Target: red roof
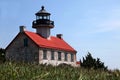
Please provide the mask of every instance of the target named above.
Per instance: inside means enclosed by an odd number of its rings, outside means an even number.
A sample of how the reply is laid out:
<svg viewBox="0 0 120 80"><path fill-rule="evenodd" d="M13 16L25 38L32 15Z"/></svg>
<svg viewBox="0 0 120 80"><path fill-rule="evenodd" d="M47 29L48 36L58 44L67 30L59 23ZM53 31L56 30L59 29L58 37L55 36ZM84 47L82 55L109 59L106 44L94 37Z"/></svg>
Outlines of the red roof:
<svg viewBox="0 0 120 80"><path fill-rule="evenodd" d="M51 37L47 39L42 37L39 35L33 32L25 31L25 34L31 39L40 47L45 48L49 48L61 50L68 51L76 53L76 51L68 44L62 39L55 37L51 36Z"/></svg>
<svg viewBox="0 0 120 80"><path fill-rule="evenodd" d="M80 61L77 61L76 64L80 64Z"/></svg>

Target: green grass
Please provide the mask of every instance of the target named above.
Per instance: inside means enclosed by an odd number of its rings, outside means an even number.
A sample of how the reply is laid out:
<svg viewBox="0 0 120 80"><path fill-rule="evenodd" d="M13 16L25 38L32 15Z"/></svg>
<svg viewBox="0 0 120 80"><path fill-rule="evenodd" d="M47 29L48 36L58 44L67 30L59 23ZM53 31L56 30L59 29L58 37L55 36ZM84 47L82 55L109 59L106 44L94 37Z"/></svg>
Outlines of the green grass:
<svg viewBox="0 0 120 80"><path fill-rule="evenodd" d="M68 66L62 66L64 65L60 66L54 67L50 65L46 66L44 65L28 64L23 64L25 63L20 64L16 63L18 64L12 63L2 63L4 64L0 64L0 80L120 80L120 71L118 70L110 71L96 70L92 70L91 68L91 70L79 68L75 68Z"/></svg>

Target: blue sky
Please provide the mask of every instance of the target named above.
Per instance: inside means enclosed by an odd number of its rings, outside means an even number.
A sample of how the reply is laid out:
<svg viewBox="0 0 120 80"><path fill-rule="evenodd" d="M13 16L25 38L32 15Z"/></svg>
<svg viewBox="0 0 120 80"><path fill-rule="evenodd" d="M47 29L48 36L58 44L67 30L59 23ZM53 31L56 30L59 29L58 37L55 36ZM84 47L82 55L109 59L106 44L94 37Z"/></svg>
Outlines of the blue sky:
<svg viewBox="0 0 120 80"><path fill-rule="evenodd" d="M51 35L55 35L58 33L62 33L63 35L64 40L66 41L78 51L77 56L77 60L78 60L87 54L88 50L91 54L92 52L93 57L97 58L97 57L101 59L101 61L105 62L105 66L106 65L111 69L119 68L120 69L120 42L120 0L75 0L77 1L71 0L18 0L0 0L0 47L5 48L18 33L19 31L19 26L24 24L27 28L27 30L34 31L36 31L30 26L32 25L32 21L35 20L35 13L40 10L42 5L44 5L46 10L52 14L51 17L51 21L52 19L55 23L55 28L51 30Z"/></svg>

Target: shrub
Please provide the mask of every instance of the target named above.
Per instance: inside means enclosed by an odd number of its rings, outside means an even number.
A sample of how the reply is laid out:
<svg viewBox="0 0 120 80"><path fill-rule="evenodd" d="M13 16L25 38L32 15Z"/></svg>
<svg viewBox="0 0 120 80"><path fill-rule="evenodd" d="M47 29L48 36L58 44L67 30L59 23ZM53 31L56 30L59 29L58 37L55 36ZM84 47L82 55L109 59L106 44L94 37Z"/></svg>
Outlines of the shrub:
<svg viewBox="0 0 120 80"><path fill-rule="evenodd" d="M0 49L0 63L6 62L5 61L5 49L1 48Z"/></svg>
<svg viewBox="0 0 120 80"><path fill-rule="evenodd" d="M84 59L84 56L82 62L80 59L81 67L82 67L90 69L92 68L95 69L100 69L107 70L107 68L104 64L104 62L101 62L99 58L96 59L92 57L91 53L88 52L87 57L86 55Z"/></svg>

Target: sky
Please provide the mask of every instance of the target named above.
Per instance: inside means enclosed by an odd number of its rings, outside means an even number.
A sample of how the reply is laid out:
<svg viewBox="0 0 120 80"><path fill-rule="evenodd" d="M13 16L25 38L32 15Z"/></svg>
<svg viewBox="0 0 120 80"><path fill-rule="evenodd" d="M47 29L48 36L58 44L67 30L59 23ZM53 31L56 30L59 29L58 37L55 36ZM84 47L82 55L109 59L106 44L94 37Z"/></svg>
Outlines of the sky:
<svg viewBox="0 0 120 80"><path fill-rule="evenodd" d="M12 41L19 31L19 26L23 25L26 26L27 30L35 32L35 29L32 29L32 21L35 20L35 13L39 11L40 10L42 5L44 5L46 10L47 11L51 13L51 20L53 20L55 24L55 28L51 30L51 35L55 35L59 33L63 34L63 39L70 44L73 48L77 50L77 60L83 59L81 58L85 56L86 56L88 52L90 52L94 58L100 58L101 61L105 63L106 67L107 65L109 69L116 69L116 68L120 69L120 19L120 0L70 0L18 0L0 0L0 47L5 48L6 48L8 44Z"/></svg>

